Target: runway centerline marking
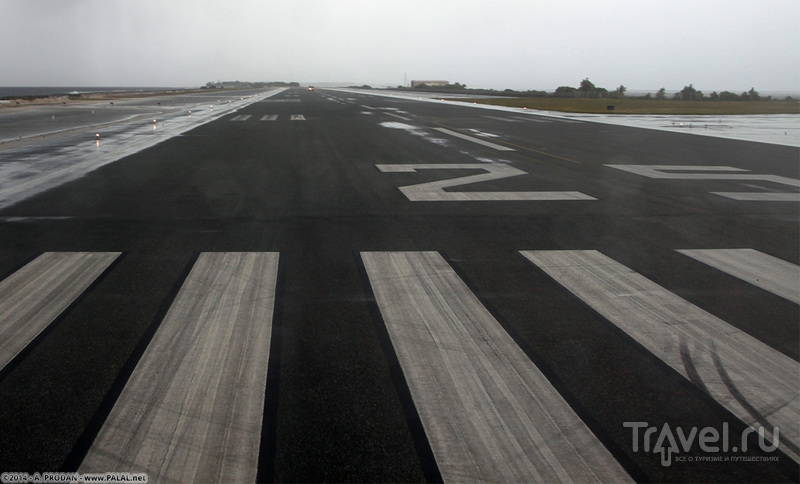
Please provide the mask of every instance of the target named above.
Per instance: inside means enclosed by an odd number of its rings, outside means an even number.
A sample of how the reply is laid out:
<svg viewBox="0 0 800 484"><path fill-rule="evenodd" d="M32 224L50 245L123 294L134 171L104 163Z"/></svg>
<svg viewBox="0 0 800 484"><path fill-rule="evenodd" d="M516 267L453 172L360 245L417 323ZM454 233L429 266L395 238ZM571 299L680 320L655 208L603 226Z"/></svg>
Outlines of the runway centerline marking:
<svg viewBox="0 0 800 484"><path fill-rule="evenodd" d="M382 113L402 120L408 121L412 121L412 119L408 117L400 115L395 113L389 112L386 112Z"/></svg>
<svg viewBox="0 0 800 484"><path fill-rule="evenodd" d="M631 481L628 475L539 370L441 256L435 252L362 252L361 257L378 306L444 482L538 482Z"/></svg>
<svg viewBox="0 0 800 484"><path fill-rule="evenodd" d="M0 370L4 367L47 327L107 269L122 253L116 252L49 252L41 255L2 281L0 281Z"/></svg>
<svg viewBox="0 0 800 484"><path fill-rule="evenodd" d="M528 147L510 142L506 140L500 141L507 145L512 146L516 148L553 158L578 164L582 164L582 162L580 161L556 155L542 151ZM457 129L437 122L432 123L443 127L452 131Z"/></svg>
<svg viewBox="0 0 800 484"><path fill-rule="evenodd" d="M293 121L304 121L307 119L301 114L293 114L290 116L290 120Z"/></svg>
<svg viewBox="0 0 800 484"><path fill-rule="evenodd" d="M475 192L446 192L444 188L451 188L476 183L529 174L524 171L509 165L500 163L469 163L467 164L376 164L376 168L385 173L413 173L423 169L474 169L488 172L480 174L399 187L397 188L411 201L534 201L557 200L597 200L595 198L576 191L569 191Z"/></svg>
<svg viewBox="0 0 800 484"><path fill-rule="evenodd" d="M490 119L499 120L499 121L515 123L522 122L522 120L511 118L496 116L491 116L486 115L482 116L482 117Z"/></svg>
<svg viewBox="0 0 800 484"><path fill-rule="evenodd" d="M231 121L245 121L249 119L252 115L239 115L231 119Z"/></svg>
<svg viewBox="0 0 800 484"><path fill-rule="evenodd" d="M145 469L154 482L189 482L206 481L255 482L256 478L279 257L278 253L202 253L199 257L97 436L80 468L80 472L103 472L113 469Z"/></svg>
<svg viewBox="0 0 800 484"><path fill-rule="evenodd" d="M779 432L780 449L796 461L800 461L800 393L797 383L800 365L794 360L597 251L565 250L561 251L522 251L521 254L672 368L709 395L748 425L763 427L768 440L774 440L774 426Z"/></svg>
<svg viewBox="0 0 800 484"><path fill-rule="evenodd" d="M260 117L260 121L274 121L276 120L278 116L274 114L270 115L266 115L261 118Z"/></svg>
<svg viewBox="0 0 800 484"><path fill-rule="evenodd" d="M785 261L753 249L685 249L678 252L781 297L800 305L800 266Z"/></svg>
<svg viewBox="0 0 800 484"><path fill-rule="evenodd" d="M446 134L478 144L488 147L492 148L499 151L516 151L515 149L503 146L470 136L466 135L444 128L434 128L435 130L440 132Z"/></svg>

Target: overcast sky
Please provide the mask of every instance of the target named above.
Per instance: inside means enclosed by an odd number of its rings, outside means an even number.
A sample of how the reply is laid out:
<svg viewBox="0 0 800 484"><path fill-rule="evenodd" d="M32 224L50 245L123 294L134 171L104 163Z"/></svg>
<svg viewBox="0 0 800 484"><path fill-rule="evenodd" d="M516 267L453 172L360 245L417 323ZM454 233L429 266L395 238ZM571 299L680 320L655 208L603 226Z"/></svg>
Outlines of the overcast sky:
<svg viewBox="0 0 800 484"><path fill-rule="evenodd" d="M396 86L412 79L443 79L473 87L552 90L561 85L577 86L584 77L611 90L622 84L630 90L678 90L689 84L708 93L714 90L800 91L800 0L389 0L87 0L0 0L2 58L0 62L0 86L199 86L217 80L336 82Z"/></svg>

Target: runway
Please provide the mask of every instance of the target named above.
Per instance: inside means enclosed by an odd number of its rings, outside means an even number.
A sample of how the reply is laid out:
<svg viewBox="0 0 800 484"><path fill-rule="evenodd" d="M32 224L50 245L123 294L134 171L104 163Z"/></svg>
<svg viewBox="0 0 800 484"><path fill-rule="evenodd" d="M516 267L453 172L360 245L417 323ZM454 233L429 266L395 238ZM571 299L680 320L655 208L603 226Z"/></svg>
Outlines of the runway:
<svg viewBox="0 0 800 484"><path fill-rule="evenodd" d="M800 457L800 150L795 147L675 133L331 90L294 88L258 98L208 122L107 161L63 180L58 177L0 208L0 335L4 336L0 382L0 471L146 472L153 481L691 481L797 481ZM65 136L58 144L26 147L26 160L46 162L72 139ZM15 162L6 149L0 164Z"/></svg>

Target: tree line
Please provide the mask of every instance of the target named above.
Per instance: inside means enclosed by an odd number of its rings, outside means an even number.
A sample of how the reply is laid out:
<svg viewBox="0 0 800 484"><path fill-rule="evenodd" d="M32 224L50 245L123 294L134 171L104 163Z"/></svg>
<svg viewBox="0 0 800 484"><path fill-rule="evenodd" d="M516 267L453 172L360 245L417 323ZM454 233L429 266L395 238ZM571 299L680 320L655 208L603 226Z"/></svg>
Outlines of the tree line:
<svg viewBox="0 0 800 484"><path fill-rule="evenodd" d="M446 91L458 91L484 95L506 95L524 97L588 98L597 98L620 99L628 97L642 99L669 100L665 87L660 88L654 95L649 92L643 96L626 96L627 88L623 85L611 90L597 86L586 77L580 83L578 87L566 86L560 86L553 92L535 90L519 91L508 89L501 91L482 89L467 89L466 85L458 83L435 87L423 85L413 88L398 86L399 89L412 90ZM714 92L706 95L690 84L679 91L674 93L670 99L688 101L771 101L773 96L762 96L753 88L740 94L728 91ZM790 96L785 100L793 100Z"/></svg>
<svg viewBox="0 0 800 484"><path fill-rule="evenodd" d="M671 99L686 101L771 101L773 96L763 97L753 88L740 94L728 91L723 91L719 93L715 91L707 95L694 88L693 84L689 84L680 91L674 93ZM555 97L604 98L624 98L627 88L621 84L616 90L610 91L604 88L597 87L587 78L580 82L579 88L564 86L557 88L554 94ZM653 96L650 92L638 98L646 99L667 100L666 88L662 87ZM788 96L787 101L792 99Z"/></svg>
<svg viewBox="0 0 800 484"><path fill-rule="evenodd" d="M689 86L685 86L681 91L677 92L673 95L673 99L689 101L702 101L706 100L711 101L768 101L772 100L772 96L763 97L753 88L740 94L728 91L723 91L719 93L715 91L706 97L703 92L695 89L691 83ZM666 96L663 87L656 94L655 99L664 99ZM791 96L786 98L791 101ZM647 98L650 93L644 97Z"/></svg>

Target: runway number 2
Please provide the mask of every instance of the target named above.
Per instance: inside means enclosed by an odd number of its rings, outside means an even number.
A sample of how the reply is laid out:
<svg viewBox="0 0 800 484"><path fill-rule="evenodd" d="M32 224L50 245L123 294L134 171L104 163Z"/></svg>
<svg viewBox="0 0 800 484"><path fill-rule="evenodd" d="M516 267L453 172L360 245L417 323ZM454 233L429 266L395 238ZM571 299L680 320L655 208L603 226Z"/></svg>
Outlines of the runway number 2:
<svg viewBox="0 0 800 484"><path fill-rule="evenodd" d="M597 200L578 191L537 191L503 192L494 191L480 192L453 192L445 191L446 188L452 188L482 182L528 174L527 172L506 164L494 163L468 163L466 164L376 164L377 169L385 173L415 173L419 170L481 170L485 173L399 187L400 191L411 201L532 201L555 200Z"/></svg>

